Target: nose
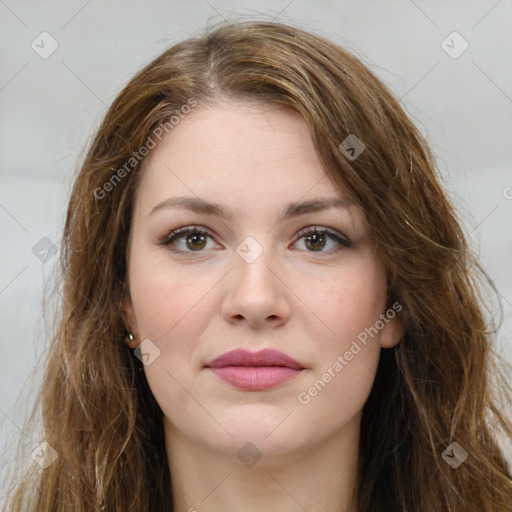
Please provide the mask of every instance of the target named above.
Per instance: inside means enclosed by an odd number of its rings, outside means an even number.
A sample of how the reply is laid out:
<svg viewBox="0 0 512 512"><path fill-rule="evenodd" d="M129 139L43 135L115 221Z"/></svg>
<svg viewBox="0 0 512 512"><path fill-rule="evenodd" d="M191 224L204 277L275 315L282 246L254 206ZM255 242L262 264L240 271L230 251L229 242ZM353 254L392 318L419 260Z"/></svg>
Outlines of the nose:
<svg viewBox="0 0 512 512"><path fill-rule="evenodd" d="M290 298L293 294L287 285L286 273L284 267L278 263L277 258L273 258L270 250L265 249L254 261L244 259L238 254L234 254L234 268L227 276L225 282L226 288L222 305L222 315L227 322L234 324L245 323L252 328L256 329L270 326L275 327L282 326L289 320L291 312Z"/></svg>

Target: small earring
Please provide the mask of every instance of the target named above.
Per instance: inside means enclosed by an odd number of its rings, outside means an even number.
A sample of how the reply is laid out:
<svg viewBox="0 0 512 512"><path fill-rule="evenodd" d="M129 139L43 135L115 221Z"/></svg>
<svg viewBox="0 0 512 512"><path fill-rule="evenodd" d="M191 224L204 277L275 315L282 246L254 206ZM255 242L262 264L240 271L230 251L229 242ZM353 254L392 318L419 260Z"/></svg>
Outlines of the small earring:
<svg viewBox="0 0 512 512"><path fill-rule="evenodd" d="M125 338L125 343L132 349L136 348L137 344L137 340L136 339L132 333L128 332L126 337Z"/></svg>

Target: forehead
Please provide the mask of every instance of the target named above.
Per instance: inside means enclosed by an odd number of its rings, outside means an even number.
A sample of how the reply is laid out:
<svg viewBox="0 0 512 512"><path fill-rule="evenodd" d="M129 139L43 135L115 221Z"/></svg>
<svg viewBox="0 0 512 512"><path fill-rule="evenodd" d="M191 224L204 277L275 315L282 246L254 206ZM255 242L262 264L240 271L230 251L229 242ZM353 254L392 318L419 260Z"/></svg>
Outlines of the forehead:
<svg viewBox="0 0 512 512"><path fill-rule="evenodd" d="M194 196L201 200L227 205L229 210L236 213L251 212L261 217L265 212L282 212L282 205L320 197L344 197L343 193L331 182L315 149L307 123L297 112L274 105L234 103L222 103L197 107L174 127L153 150L145 162L143 178L137 194L137 208L144 217L159 203L173 196Z"/></svg>

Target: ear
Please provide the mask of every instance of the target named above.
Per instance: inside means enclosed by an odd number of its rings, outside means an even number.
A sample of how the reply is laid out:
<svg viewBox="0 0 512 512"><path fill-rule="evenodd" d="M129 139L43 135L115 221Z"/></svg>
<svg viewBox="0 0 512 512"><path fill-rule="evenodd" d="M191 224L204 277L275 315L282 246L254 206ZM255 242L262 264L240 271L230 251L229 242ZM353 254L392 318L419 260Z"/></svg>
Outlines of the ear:
<svg viewBox="0 0 512 512"><path fill-rule="evenodd" d="M391 309L395 313L394 317L390 318L389 315L385 315L388 317L387 324L384 320L385 325L382 330L380 336L380 344L382 348L391 348L398 344L398 343L405 333L405 328L401 316L393 310Z"/></svg>
<svg viewBox="0 0 512 512"><path fill-rule="evenodd" d="M136 320L135 315L134 309L129 294L127 294L122 302L122 313L125 320L126 327L128 331L132 333L135 338L133 341L129 342L127 341L128 346L133 349L138 347L141 341L138 334L138 328Z"/></svg>

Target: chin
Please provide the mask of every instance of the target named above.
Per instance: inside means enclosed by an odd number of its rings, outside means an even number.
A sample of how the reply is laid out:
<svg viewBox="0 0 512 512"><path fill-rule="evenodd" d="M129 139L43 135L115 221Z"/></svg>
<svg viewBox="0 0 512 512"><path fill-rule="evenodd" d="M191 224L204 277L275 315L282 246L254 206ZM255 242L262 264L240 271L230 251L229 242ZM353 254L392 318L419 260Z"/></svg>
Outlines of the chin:
<svg viewBox="0 0 512 512"><path fill-rule="evenodd" d="M264 414L261 410L258 414L254 407L254 414L247 413L244 417L235 417L228 421L224 415L222 423L233 437L228 436L224 431L220 438L214 439L210 434L209 441L215 449L219 449L225 452L238 454L241 449L243 455L244 451L257 450L267 457L275 457L287 454L294 451L303 446L308 441L307 434L307 429L303 429L292 420L293 413L287 418L290 411L285 412L278 410L273 414L268 412Z"/></svg>

